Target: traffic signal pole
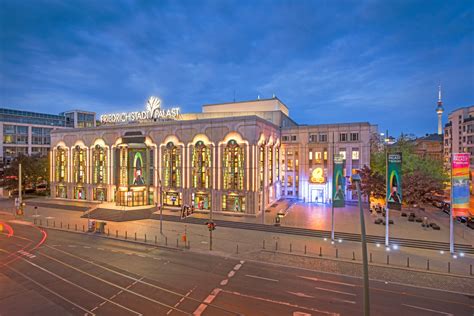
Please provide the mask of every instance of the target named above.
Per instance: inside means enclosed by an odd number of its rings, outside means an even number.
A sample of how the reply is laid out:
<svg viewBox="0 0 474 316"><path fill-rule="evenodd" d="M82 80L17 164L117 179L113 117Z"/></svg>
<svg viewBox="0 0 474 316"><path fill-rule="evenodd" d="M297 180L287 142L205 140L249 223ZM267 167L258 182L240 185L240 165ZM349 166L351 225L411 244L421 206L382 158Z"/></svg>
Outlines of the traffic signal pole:
<svg viewBox="0 0 474 316"><path fill-rule="evenodd" d="M18 189L19 195L18 199L19 201L19 205L18 207L20 211L22 207L22 166L20 162L19 167L19 176ZM16 211L19 213L21 212Z"/></svg>
<svg viewBox="0 0 474 316"><path fill-rule="evenodd" d="M212 230L214 229L209 229L210 239L209 243L210 249L209 247L210 251L212 251L213 241ZM211 226L213 221L212 210L212 206L210 209L209 215L210 213L210 220Z"/></svg>

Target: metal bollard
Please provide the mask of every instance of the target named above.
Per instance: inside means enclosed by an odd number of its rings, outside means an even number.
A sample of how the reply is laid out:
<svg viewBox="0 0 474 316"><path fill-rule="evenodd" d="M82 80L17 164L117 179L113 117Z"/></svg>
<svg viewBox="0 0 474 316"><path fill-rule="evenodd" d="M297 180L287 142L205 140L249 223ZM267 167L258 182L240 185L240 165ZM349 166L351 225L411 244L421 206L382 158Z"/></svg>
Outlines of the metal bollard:
<svg viewBox="0 0 474 316"><path fill-rule="evenodd" d="M336 258L338 258L338 249L336 247Z"/></svg>
<svg viewBox="0 0 474 316"><path fill-rule="evenodd" d="M55 219L53 222L53 227L55 227Z"/></svg>
<svg viewBox="0 0 474 316"><path fill-rule="evenodd" d="M48 228L49 224L49 221L47 219L46 221L46 225Z"/></svg>
<svg viewBox="0 0 474 316"><path fill-rule="evenodd" d="M275 251L279 250L278 249L278 243L276 240L275 245Z"/></svg>
<svg viewBox="0 0 474 316"><path fill-rule="evenodd" d="M448 272L449 274L451 269L450 268L450 262L448 262Z"/></svg>
<svg viewBox="0 0 474 316"><path fill-rule="evenodd" d="M70 228L70 224L68 223L67 228L69 231Z"/></svg>
<svg viewBox="0 0 474 316"><path fill-rule="evenodd" d="M410 265L409 256L408 258L407 256L407 266L409 269Z"/></svg>
<svg viewBox="0 0 474 316"><path fill-rule="evenodd" d="M157 244L157 236L155 234L155 244Z"/></svg>
<svg viewBox="0 0 474 316"><path fill-rule="evenodd" d="M263 240L263 249L265 249L265 240Z"/></svg>
<svg viewBox="0 0 474 316"><path fill-rule="evenodd" d="M127 239L127 231L125 231L125 239Z"/></svg>
<svg viewBox="0 0 474 316"><path fill-rule="evenodd" d="M236 248L236 254L239 254L239 247L237 243Z"/></svg>
<svg viewBox="0 0 474 316"><path fill-rule="evenodd" d="M428 271L430 267L429 266L429 259L427 259L427 269Z"/></svg>
<svg viewBox="0 0 474 316"><path fill-rule="evenodd" d="M34 219L34 225L36 225L36 221L37 221L35 217Z"/></svg>
<svg viewBox="0 0 474 316"><path fill-rule="evenodd" d="M110 236L110 229L108 227L107 232L107 236Z"/></svg>
<svg viewBox="0 0 474 316"><path fill-rule="evenodd" d="M60 223L60 227L62 230L63 225L62 220ZM41 224L41 219L40 221L40 226Z"/></svg>
<svg viewBox="0 0 474 316"><path fill-rule="evenodd" d="M304 254L307 254L307 247L305 244L304 249Z"/></svg>
<svg viewBox="0 0 474 316"><path fill-rule="evenodd" d="M177 237L176 242L176 248L180 247L179 246L179 240Z"/></svg>
<svg viewBox="0 0 474 316"><path fill-rule="evenodd" d="M319 256L322 257L322 247L320 246L319 252Z"/></svg>
<svg viewBox="0 0 474 316"><path fill-rule="evenodd" d="M290 242L290 252L292 252L292 244Z"/></svg>
<svg viewBox="0 0 474 316"><path fill-rule="evenodd" d="M387 255L387 259L386 264L389 265L389 255Z"/></svg>
<svg viewBox="0 0 474 316"><path fill-rule="evenodd" d="M370 259L369 260L371 264L372 262L372 253L370 253Z"/></svg>
<svg viewBox="0 0 474 316"><path fill-rule="evenodd" d="M144 238L145 244L147 241L147 235L145 233Z"/></svg>
<svg viewBox="0 0 474 316"><path fill-rule="evenodd" d="M77 231L77 224L75 224L75 231Z"/></svg>
<svg viewBox="0 0 474 316"><path fill-rule="evenodd" d="M134 236L135 242L137 239L137 235L135 231Z"/></svg>
<svg viewBox="0 0 474 316"><path fill-rule="evenodd" d="M353 250L353 256L352 260L355 260L355 252Z"/></svg>
<svg viewBox="0 0 474 316"><path fill-rule="evenodd" d="M165 244L167 247L167 236L165 236Z"/></svg>
<svg viewBox="0 0 474 316"><path fill-rule="evenodd" d="M82 227L82 231L85 232L85 225L83 223Z"/></svg>
<svg viewBox="0 0 474 316"><path fill-rule="evenodd" d="M118 238L118 230L116 230L116 238Z"/></svg>

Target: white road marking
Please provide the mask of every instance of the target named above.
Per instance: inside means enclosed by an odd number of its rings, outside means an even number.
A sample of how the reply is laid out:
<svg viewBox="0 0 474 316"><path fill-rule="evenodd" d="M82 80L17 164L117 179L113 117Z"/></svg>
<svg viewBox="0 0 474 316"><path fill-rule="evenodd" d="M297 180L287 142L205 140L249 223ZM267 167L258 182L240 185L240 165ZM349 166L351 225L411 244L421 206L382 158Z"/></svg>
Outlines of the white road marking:
<svg viewBox="0 0 474 316"><path fill-rule="evenodd" d="M61 280L69 284L79 288L87 292L104 300L106 300L113 304L134 314L139 315L143 315L139 313L122 305L121 305L106 298L79 285L72 282L60 276L55 273L48 270L36 264L35 264L28 260L24 261L35 267L47 273L52 275Z"/></svg>
<svg viewBox="0 0 474 316"><path fill-rule="evenodd" d="M293 312L293 316L311 316L311 314L303 312L295 311L297 312Z"/></svg>
<svg viewBox="0 0 474 316"><path fill-rule="evenodd" d="M449 316L453 316L453 314L439 311L422 307L411 305L405 304L401 304L404 306L410 307L416 309L428 311L440 314Z"/></svg>
<svg viewBox="0 0 474 316"><path fill-rule="evenodd" d="M235 270L234 272L233 270L229 272L228 275L229 278L233 277L235 274Z"/></svg>
<svg viewBox="0 0 474 316"><path fill-rule="evenodd" d="M73 248L77 246L75 245L68 245L68 247L69 247Z"/></svg>
<svg viewBox="0 0 474 316"><path fill-rule="evenodd" d="M242 264L237 264L234 268L235 271L238 271L242 266Z"/></svg>
<svg viewBox="0 0 474 316"><path fill-rule="evenodd" d="M9 266L5 266L10 269L16 273L22 276L26 279L37 285L45 290L58 297L76 307L86 312L86 315L96 315L92 312L95 310L87 310L86 308L79 305L71 301L60 294L50 289L38 282L32 279L26 275Z"/></svg>
<svg viewBox="0 0 474 316"><path fill-rule="evenodd" d="M249 274L245 275L247 277L259 279L265 280L273 282L279 282L279 280L267 278L253 275L247 275Z"/></svg>
<svg viewBox="0 0 474 316"><path fill-rule="evenodd" d="M24 225L32 226L33 224L33 223L25 221L19 220L10 220L7 222L15 224Z"/></svg>
<svg viewBox="0 0 474 316"><path fill-rule="evenodd" d="M200 316L204 311L207 307L215 298L222 290L218 288L215 288L206 298L203 302L203 303L198 306L198 307L193 313L194 316Z"/></svg>
<svg viewBox="0 0 474 316"><path fill-rule="evenodd" d="M352 296L356 296L356 294L352 293L345 292L341 291L334 290L325 288L315 287L315 289L325 291L336 293Z"/></svg>
<svg viewBox="0 0 474 316"><path fill-rule="evenodd" d="M328 280L318 278L314 277L300 276L297 277L303 278L309 280L315 281L328 283L342 285L353 287L355 287L355 285L353 284L341 282Z"/></svg>
<svg viewBox="0 0 474 316"><path fill-rule="evenodd" d="M165 303L156 300L149 297L133 291L124 288L116 284L96 276L71 265L61 261L55 258L43 253L41 253L41 255L59 263L72 269L89 276L95 279L112 286L118 288L131 294L160 305L170 308L172 308L172 307ZM133 278L131 279L138 280L134 278Z"/></svg>
<svg viewBox="0 0 474 316"><path fill-rule="evenodd" d="M287 293L300 297L307 298L314 298L314 296L311 296L304 293L299 292L295 292L287 291Z"/></svg>
<svg viewBox="0 0 474 316"><path fill-rule="evenodd" d="M83 246L84 248L88 249L92 248L89 246Z"/></svg>
<svg viewBox="0 0 474 316"><path fill-rule="evenodd" d="M250 295L243 294L238 292L222 290L223 293L231 294L234 295L253 299L268 302L287 306L299 309L302 309L324 314L329 315L335 315L333 316L339 315L338 313L326 311L319 310L315 308L296 305L291 303L264 298L259 297Z"/></svg>
<svg viewBox="0 0 474 316"><path fill-rule="evenodd" d="M228 281L228 279L225 279L221 281L220 284L222 286L223 286L227 285Z"/></svg>
<svg viewBox="0 0 474 316"><path fill-rule="evenodd" d="M137 254L137 256L144 258L146 258L146 256L145 255Z"/></svg>
<svg viewBox="0 0 474 316"><path fill-rule="evenodd" d="M185 296L182 297L174 306L175 308L179 306L178 305L182 303L185 299L186 298L192 293L197 286L194 286L191 290L186 293ZM168 309L167 315L168 315L173 311L171 308L169 311Z"/></svg>

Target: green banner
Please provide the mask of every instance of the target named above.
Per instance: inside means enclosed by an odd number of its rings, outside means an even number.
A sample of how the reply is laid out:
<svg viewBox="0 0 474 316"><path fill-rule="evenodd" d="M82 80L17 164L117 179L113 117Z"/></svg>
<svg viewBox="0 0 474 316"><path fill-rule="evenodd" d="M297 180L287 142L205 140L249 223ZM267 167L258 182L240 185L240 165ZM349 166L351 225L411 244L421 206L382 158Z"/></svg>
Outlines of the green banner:
<svg viewBox="0 0 474 316"><path fill-rule="evenodd" d="M339 208L345 207L345 179L343 173L344 165L344 161L343 157L339 155L335 155L333 162L333 186L332 190L333 194L333 206Z"/></svg>
<svg viewBox="0 0 474 316"><path fill-rule="evenodd" d="M401 210L402 200L402 184L401 180L402 174L402 153L387 153L387 191L386 190L387 207L390 209Z"/></svg>

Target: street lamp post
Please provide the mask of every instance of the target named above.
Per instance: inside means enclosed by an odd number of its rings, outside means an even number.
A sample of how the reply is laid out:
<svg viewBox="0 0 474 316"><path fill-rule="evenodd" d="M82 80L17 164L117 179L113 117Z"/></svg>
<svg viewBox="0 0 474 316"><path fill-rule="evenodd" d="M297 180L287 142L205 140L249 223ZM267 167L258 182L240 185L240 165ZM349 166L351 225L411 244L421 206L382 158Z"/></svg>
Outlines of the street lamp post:
<svg viewBox="0 0 474 316"><path fill-rule="evenodd" d="M367 247L366 236L364 215L363 210L361 198L361 191L360 184L361 180L360 175L356 174L352 176L352 182L355 182L357 190L358 196L358 203L360 211L361 238L362 247L363 269L363 298L364 316L370 316L369 288L368 267L367 251Z"/></svg>

